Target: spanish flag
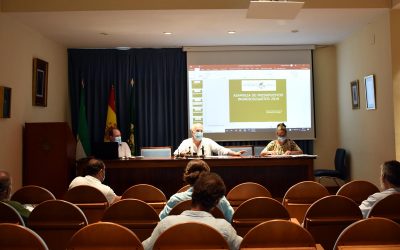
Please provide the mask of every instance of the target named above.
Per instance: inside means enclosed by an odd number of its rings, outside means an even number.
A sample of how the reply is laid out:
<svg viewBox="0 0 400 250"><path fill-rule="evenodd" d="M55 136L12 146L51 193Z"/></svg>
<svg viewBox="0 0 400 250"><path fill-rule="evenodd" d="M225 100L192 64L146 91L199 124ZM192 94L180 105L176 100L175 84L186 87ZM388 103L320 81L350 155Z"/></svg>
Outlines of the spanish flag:
<svg viewBox="0 0 400 250"><path fill-rule="evenodd" d="M109 130L110 132L113 128L117 128L116 110L115 107L115 94L114 85L112 85L108 100L108 104L107 117L105 131L104 140L105 142L109 142Z"/></svg>

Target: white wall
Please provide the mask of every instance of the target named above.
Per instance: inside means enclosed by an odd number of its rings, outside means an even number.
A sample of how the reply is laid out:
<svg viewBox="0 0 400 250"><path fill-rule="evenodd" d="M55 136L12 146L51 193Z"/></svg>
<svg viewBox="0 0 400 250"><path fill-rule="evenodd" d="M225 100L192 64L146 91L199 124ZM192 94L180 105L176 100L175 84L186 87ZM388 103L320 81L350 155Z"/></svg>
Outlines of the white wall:
<svg viewBox="0 0 400 250"><path fill-rule="evenodd" d="M1 140L0 149L0 169L4 169L10 172L13 177L14 184L13 185L14 190L22 186L22 133L25 122L44 122L67 121L69 116L69 109L67 75L67 52L66 48L49 40L38 33L10 18L5 14L0 12L0 86L12 87L11 114L11 118L7 119L0 119L0 136ZM32 106L32 58L37 57L49 63L48 93L47 107L38 107Z"/></svg>
<svg viewBox="0 0 400 250"><path fill-rule="evenodd" d="M313 62L314 66L314 88L315 108L316 130L316 139L314 142L314 153L318 156L314 163L315 169L327 168L328 169L334 169L333 161L336 148L338 147L338 125L337 76L336 46L326 46L317 48L314 52Z"/></svg>
<svg viewBox="0 0 400 250"><path fill-rule="evenodd" d="M351 158L350 161L352 179L363 179L379 184L379 167L382 162L394 159L395 155L394 125L392 83L390 37L390 16L388 12L353 34L337 46L338 80L338 97L339 145L348 150ZM376 81L376 96L377 110L367 111L365 107L365 91L363 77L370 74L374 74ZM350 86L350 82L357 79L360 81L360 109L353 110L351 105Z"/></svg>

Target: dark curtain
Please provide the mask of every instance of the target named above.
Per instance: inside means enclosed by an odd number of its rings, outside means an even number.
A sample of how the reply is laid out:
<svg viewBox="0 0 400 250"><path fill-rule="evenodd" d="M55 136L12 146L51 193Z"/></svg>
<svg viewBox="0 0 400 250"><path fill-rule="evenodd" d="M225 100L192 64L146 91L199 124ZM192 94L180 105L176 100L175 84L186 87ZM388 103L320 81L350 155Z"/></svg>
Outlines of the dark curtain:
<svg viewBox="0 0 400 250"><path fill-rule="evenodd" d="M172 146L173 150L179 146L180 142L188 136L187 81L186 53L179 49L134 49L126 50L104 49L68 49L69 70L69 87L72 127L75 136L77 131L79 112L79 97L82 82L85 87L86 106L88 123L90 129L89 133L92 143L103 141L107 112L108 97L112 84L115 88L117 123L124 141L128 141L130 128L130 106L134 105L135 144L137 153L142 146ZM266 145L267 141L249 141L247 142L219 142L223 145ZM296 141L305 153L313 154L312 141ZM131 99L131 81L133 84L134 91L133 102Z"/></svg>
<svg viewBox="0 0 400 250"><path fill-rule="evenodd" d="M132 49L123 51L111 49L68 49L69 67L69 86L72 128L75 135L77 131L79 108L79 96L81 83L85 86L86 107L91 143L103 141L107 112L108 95L113 84L115 88L117 123L125 142L129 137L130 126L131 82L135 91L133 101L135 108L135 138L136 150L143 146L161 146L170 145L175 148L187 134L187 113L186 54L180 49Z"/></svg>

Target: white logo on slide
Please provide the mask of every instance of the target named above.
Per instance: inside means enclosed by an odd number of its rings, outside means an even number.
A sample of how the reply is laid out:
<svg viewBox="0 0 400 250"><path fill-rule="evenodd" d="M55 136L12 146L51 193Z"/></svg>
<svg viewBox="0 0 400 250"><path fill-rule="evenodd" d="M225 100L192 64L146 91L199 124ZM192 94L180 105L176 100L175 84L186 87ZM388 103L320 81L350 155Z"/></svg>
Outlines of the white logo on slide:
<svg viewBox="0 0 400 250"><path fill-rule="evenodd" d="M276 91L276 80L242 80L242 91Z"/></svg>

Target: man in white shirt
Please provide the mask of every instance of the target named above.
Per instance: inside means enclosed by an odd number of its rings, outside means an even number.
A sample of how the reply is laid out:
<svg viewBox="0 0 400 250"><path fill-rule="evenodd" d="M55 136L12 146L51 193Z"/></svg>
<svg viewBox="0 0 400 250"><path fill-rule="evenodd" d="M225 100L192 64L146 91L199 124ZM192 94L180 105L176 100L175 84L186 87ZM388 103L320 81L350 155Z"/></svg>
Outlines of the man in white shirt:
<svg viewBox="0 0 400 250"><path fill-rule="evenodd" d="M188 222L198 222L206 224L216 229L224 238L227 242L230 250L235 250L239 249L243 237L238 236L235 230L229 222L221 218L214 218L210 213L211 209L215 207L226 192L226 189L223 180L217 174L208 172L206 173L202 173L199 178L195 183L193 187L192 200L192 205L191 210L187 210L179 215L170 215L159 222L149 238L142 243L145 250L149 250L153 249L154 244L160 235L169 228L177 224Z"/></svg>
<svg viewBox="0 0 400 250"><path fill-rule="evenodd" d="M121 158L130 158L131 156L131 150L127 143L122 141L121 133L118 129L114 128L111 131L110 129L109 138L111 142L118 142L119 145L118 150L118 157Z"/></svg>
<svg viewBox="0 0 400 250"><path fill-rule="evenodd" d="M236 152L230 149L221 146L211 139L203 137L203 124L194 124L191 129L192 137L184 140L176 150L175 149L174 155L176 156L180 155L181 156L188 155L207 156L211 156L213 152L218 155L222 155L239 156L247 151L244 150Z"/></svg>
<svg viewBox="0 0 400 250"><path fill-rule="evenodd" d="M105 178L105 165L103 161L96 159L90 159L85 169L85 177L80 176L76 177L70 184L68 189L72 189L74 187L82 185L86 185L94 187L101 191L105 196L110 204L119 200L121 197L116 195L115 193L109 186L102 184Z"/></svg>
<svg viewBox="0 0 400 250"><path fill-rule="evenodd" d="M365 219L368 215L369 211L370 211L374 204L393 193L400 192L400 162L396 161L387 161L381 165L381 175L380 179L381 187L383 191L374 194L368 197L368 199L363 201L359 207L360 207L362 214Z"/></svg>

